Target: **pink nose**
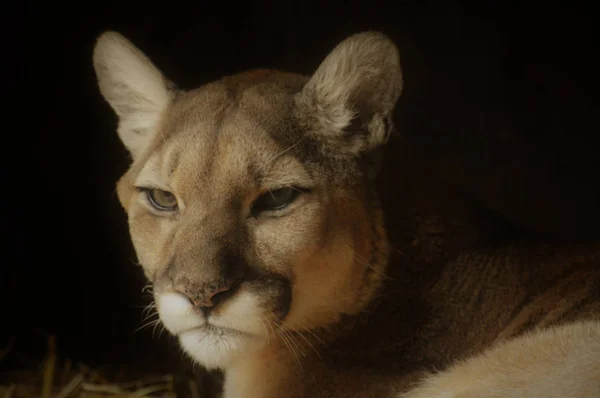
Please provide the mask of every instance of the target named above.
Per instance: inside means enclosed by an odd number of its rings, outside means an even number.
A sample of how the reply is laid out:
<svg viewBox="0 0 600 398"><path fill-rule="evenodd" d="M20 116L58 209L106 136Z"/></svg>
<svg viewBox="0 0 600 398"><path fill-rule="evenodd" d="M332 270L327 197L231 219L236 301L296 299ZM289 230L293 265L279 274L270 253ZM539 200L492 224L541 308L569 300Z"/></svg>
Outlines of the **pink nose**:
<svg viewBox="0 0 600 398"><path fill-rule="evenodd" d="M196 307L203 308L211 308L215 306L220 302L225 300L230 295L228 294L232 289L232 285L228 285L224 286L217 286L219 287L210 286L204 289L200 293L192 294L193 295L188 294L188 297Z"/></svg>

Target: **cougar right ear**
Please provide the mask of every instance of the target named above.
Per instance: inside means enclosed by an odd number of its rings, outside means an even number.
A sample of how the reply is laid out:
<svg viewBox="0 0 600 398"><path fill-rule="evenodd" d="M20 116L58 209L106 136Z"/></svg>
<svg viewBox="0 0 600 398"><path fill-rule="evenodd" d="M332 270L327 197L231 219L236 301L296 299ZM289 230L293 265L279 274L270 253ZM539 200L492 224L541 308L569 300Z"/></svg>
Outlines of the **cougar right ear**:
<svg viewBox="0 0 600 398"><path fill-rule="evenodd" d="M97 78L100 91L117 115L119 119L118 130L119 137L134 159L145 149L155 134L160 117L171 101L175 94L169 88L170 84L163 75L145 55L129 41L119 33L108 31L99 36L93 52L93 63Z"/></svg>

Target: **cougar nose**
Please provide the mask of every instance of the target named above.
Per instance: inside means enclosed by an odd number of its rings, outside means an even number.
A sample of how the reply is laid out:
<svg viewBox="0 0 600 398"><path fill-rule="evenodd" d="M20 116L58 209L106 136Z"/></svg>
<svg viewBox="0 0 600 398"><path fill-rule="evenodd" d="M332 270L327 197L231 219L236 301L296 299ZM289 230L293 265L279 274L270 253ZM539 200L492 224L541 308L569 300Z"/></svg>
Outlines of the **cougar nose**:
<svg viewBox="0 0 600 398"><path fill-rule="evenodd" d="M225 300L229 295L228 293L232 292L232 284L228 284L228 285L216 287L211 286L207 287L204 291L193 300L194 305L198 307L202 307L211 308L215 306L220 302Z"/></svg>
<svg viewBox="0 0 600 398"><path fill-rule="evenodd" d="M228 283L212 284L201 287L194 288L189 285L187 289L182 289L184 293L193 304L196 307L201 310L206 316L210 310L233 295L237 284L233 282L226 282Z"/></svg>

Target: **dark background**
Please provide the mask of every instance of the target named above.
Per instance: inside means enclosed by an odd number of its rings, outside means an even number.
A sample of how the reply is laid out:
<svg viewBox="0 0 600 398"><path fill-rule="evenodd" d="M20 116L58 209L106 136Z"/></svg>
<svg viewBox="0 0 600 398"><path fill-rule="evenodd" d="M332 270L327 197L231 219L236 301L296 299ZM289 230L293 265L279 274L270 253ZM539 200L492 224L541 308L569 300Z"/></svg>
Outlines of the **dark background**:
<svg viewBox="0 0 600 398"><path fill-rule="evenodd" d="M5 65L17 69L5 75L13 106L5 115L4 160L4 205L8 255L2 264L0 329L5 337L16 336L14 354L0 366L21 366L45 352L45 335L57 335L59 355L93 364L130 362L143 368L167 364L166 353L181 353L167 337L152 336L151 329L132 333L141 323L143 278L128 238L125 216L114 193L115 182L128 166L128 157L116 134L116 119L96 87L91 58L95 37L107 29L120 31L151 57L160 69L183 88L190 88L225 75L256 67L269 67L310 74L339 40L362 30L382 30L395 40L400 50L405 76L405 91L398 107L396 122L399 132L427 155L451 186L518 225L557 240L597 239L600 214L598 119L598 13L594 4L584 8L572 2L492 1L364 1L338 2L282 0L254 2L114 2L70 3L28 2L12 22L23 24L23 31L5 36L11 50L16 42L15 56L4 59Z"/></svg>

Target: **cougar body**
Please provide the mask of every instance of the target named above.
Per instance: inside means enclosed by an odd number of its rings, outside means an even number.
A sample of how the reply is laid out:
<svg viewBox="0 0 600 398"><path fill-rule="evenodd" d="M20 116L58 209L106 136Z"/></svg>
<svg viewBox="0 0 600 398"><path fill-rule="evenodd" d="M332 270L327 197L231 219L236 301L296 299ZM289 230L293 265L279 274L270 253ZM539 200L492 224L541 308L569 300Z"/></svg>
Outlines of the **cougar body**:
<svg viewBox="0 0 600 398"><path fill-rule="evenodd" d="M464 208L452 209L450 218L428 215L427 199L413 190L400 191L395 217L385 219L376 186L381 154L393 128L392 113L404 86L397 48L387 36L373 32L359 33L338 44L311 77L267 69L242 72L189 91L178 90L140 50L118 33L108 32L99 37L93 57L100 90L119 118L118 134L131 155L132 165L116 185L119 198L127 213L132 242L152 289L161 321L195 363L225 371L224 398L308 397L313 398L429 396L450 397L491 396L538 396L585 397L600 391L599 344L600 247L596 246L559 246L536 244L483 244L479 231L469 220L456 222ZM428 187L408 167L386 188ZM406 148L392 156L411 158Z"/></svg>

